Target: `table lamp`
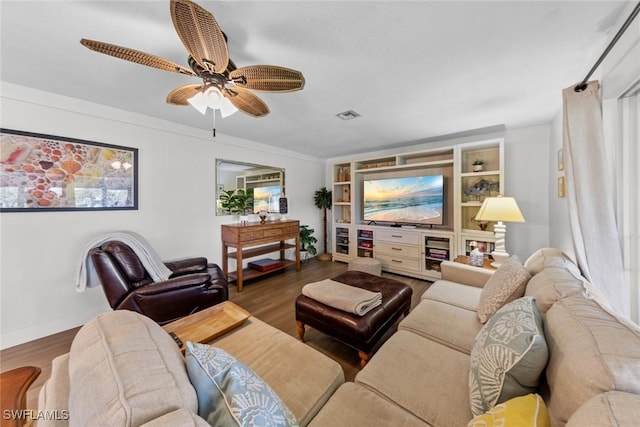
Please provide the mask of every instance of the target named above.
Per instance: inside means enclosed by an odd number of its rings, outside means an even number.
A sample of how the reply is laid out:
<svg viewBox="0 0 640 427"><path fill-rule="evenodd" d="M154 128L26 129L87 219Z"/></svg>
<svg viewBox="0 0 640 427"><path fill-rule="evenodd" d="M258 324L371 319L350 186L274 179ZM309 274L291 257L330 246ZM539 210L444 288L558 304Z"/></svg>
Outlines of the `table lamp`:
<svg viewBox="0 0 640 427"><path fill-rule="evenodd" d="M487 197L483 203L475 218L478 221L498 221L494 226L494 231L496 239L494 251L491 254L495 261L490 265L497 268L508 259L509 255L506 251L505 246L506 226L502 221L511 222L525 222L524 218L514 198L499 196L497 197Z"/></svg>

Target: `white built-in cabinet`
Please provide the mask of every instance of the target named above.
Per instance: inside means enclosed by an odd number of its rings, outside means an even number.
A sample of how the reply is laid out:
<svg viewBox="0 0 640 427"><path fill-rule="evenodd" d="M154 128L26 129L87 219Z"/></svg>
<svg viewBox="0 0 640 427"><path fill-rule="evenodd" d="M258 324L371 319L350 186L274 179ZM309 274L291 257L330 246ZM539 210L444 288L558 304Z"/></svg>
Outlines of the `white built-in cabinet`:
<svg viewBox="0 0 640 427"><path fill-rule="evenodd" d="M479 224L474 219L485 197L504 194L504 144L502 138L463 144L429 150L341 162L332 165L332 189L333 195L331 239L333 260L346 262L357 257L372 257L380 261L385 271L426 279L440 279L440 263L444 260L452 260L458 255L465 255L476 247L488 254L494 248L493 224ZM388 225L363 223L363 182L368 179L403 177L425 174L442 174L445 178L445 208L443 225L408 227L392 227ZM484 160L482 171L474 171L473 161L477 159Z"/></svg>

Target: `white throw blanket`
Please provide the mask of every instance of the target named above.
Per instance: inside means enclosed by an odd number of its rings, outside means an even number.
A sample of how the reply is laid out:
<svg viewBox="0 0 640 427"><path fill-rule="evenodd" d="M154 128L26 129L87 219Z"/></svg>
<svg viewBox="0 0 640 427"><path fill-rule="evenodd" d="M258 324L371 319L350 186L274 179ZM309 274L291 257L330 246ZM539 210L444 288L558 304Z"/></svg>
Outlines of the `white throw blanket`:
<svg viewBox="0 0 640 427"><path fill-rule="evenodd" d="M82 252L78 269L78 276L76 284L76 290L81 293L88 287L95 287L101 285L94 266L89 254L91 250L102 245L108 241L118 241L129 246L132 250L139 258L142 264L154 282L167 280L172 272L163 262L159 256L149 244L144 237L136 233L128 231L122 231L118 232L111 232L98 236L88 243Z"/></svg>
<svg viewBox="0 0 640 427"><path fill-rule="evenodd" d="M328 279L322 281L308 284L302 288L302 294L326 305L361 316L363 316L371 310L382 304L382 294L379 292L373 292Z"/></svg>

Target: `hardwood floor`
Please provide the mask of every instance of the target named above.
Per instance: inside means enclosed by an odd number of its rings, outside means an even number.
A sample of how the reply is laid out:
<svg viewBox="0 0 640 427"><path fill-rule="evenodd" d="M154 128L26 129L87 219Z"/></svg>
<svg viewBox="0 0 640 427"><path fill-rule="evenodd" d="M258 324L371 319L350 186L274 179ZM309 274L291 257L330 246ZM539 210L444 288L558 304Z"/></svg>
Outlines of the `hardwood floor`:
<svg viewBox="0 0 640 427"><path fill-rule="evenodd" d="M295 322L294 302L305 284L329 278L347 270L347 263L312 260L303 263L300 273L291 268L246 282L242 293L238 293L234 284L229 287L229 299L250 312L256 317L292 336L297 338L297 330ZM27 365L39 367L43 372L27 392L27 406L32 409L36 408L38 393L44 382L51 374L51 361L56 357L69 351L73 339L80 327L69 330L0 351L0 372ZM351 381L360 369L357 351L311 328L307 328L305 339L307 344L339 362L344 370L347 381ZM383 276L401 280L413 288L412 308L417 304L422 294L429 286L431 282L390 274L383 272Z"/></svg>

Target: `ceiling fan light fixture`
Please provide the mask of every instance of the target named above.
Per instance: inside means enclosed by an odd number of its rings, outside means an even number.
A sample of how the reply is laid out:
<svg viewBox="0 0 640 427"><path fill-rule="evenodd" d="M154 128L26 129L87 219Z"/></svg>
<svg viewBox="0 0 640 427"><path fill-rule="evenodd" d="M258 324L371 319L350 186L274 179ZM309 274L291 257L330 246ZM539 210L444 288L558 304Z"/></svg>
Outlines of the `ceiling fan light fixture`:
<svg viewBox="0 0 640 427"><path fill-rule="evenodd" d="M217 87L212 86L203 91L205 92L200 91L186 101L202 114L206 114L207 108L211 108L213 110L219 110L223 118L228 117L239 110L233 105L229 99L225 97Z"/></svg>

